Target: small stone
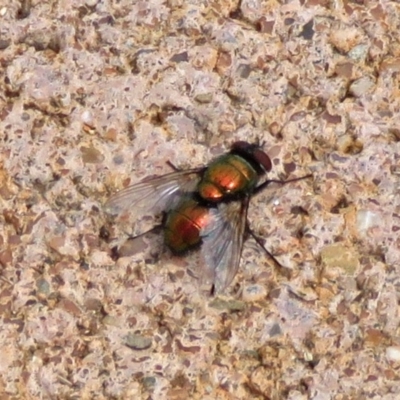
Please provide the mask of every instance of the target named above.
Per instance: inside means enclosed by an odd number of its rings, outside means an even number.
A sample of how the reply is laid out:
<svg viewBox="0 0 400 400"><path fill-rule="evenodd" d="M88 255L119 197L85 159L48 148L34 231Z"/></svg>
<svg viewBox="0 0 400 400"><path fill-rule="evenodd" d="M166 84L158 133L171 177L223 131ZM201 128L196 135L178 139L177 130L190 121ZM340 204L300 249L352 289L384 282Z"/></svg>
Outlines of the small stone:
<svg viewBox="0 0 400 400"><path fill-rule="evenodd" d="M338 63L335 67L335 72L338 76L343 77L349 79L351 79L353 75L354 69L354 64L350 62L346 62L342 63Z"/></svg>
<svg viewBox="0 0 400 400"><path fill-rule="evenodd" d="M349 92L355 97L359 97L367 93L375 84L373 80L369 77L361 77L363 78L358 79L351 84L349 88Z"/></svg>
<svg viewBox="0 0 400 400"><path fill-rule="evenodd" d="M266 397L271 393L272 393L276 383L273 379L267 379L271 377L266 367L261 366L255 369L252 373L250 377L249 386L258 393L262 394Z"/></svg>
<svg viewBox="0 0 400 400"><path fill-rule="evenodd" d="M361 44L356 46L348 52L349 57L356 61L358 61L365 60L367 56L368 52L368 46L365 44Z"/></svg>
<svg viewBox="0 0 400 400"><path fill-rule="evenodd" d="M0 39L0 50L3 50L10 46L11 42L11 40L9 39Z"/></svg>
<svg viewBox="0 0 400 400"><path fill-rule="evenodd" d="M196 101L202 104L206 104L211 102L213 98L213 94L211 93L203 93L196 95L195 98Z"/></svg>
<svg viewBox="0 0 400 400"><path fill-rule="evenodd" d="M244 301L249 302L259 301L260 300L266 297L267 293L265 287L261 285L256 284L254 285L246 286L243 291L242 297Z"/></svg>
<svg viewBox="0 0 400 400"><path fill-rule="evenodd" d="M217 71L221 74L226 74L231 66L232 64L232 58L230 54L225 52L220 52L222 53L219 53L216 66Z"/></svg>
<svg viewBox="0 0 400 400"><path fill-rule="evenodd" d="M87 300L86 298L84 305L87 310L97 312L101 310L103 305L101 301L99 299L93 298L88 298Z"/></svg>
<svg viewBox="0 0 400 400"><path fill-rule="evenodd" d="M104 317L103 322L106 325L114 327L118 327L119 326L119 322L117 318L112 316L107 315L107 316Z"/></svg>
<svg viewBox="0 0 400 400"><path fill-rule="evenodd" d="M65 244L65 238L61 236L53 236L48 242L48 246L49 244L50 248L60 253L62 253L62 249L61 249Z"/></svg>
<svg viewBox="0 0 400 400"><path fill-rule="evenodd" d="M87 147L83 146L80 148L82 156L82 159L84 163L93 163L91 164L101 163L104 159L104 157L99 150L98 150L93 147Z"/></svg>
<svg viewBox="0 0 400 400"><path fill-rule="evenodd" d="M359 264L358 256L355 251L339 244L331 244L333 245L328 245L322 248L321 253L321 259L327 271L331 268L339 268L345 270L348 274L353 274Z"/></svg>
<svg viewBox="0 0 400 400"><path fill-rule="evenodd" d="M379 225L379 224L381 220L381 216L378 214L368 210L362 209L357 212L356 221L356 225L359 232L359 233L364 234L371 228Z"/></svg>
<svg viewBox="0 0 400 400"><path fill-rule="evenodd" d="M263 33L272 34L275 23L275 21L273 20L269 20L264 16L258 20L257 25L259 32Z"/></svg>
<svg viewBox="0 0 400 400"><path fill-rule="evenodd" d="M240 64L238 68L237 69L237 73L241 78L246 79L249 77L252 70L251 71L251 66L247 64Z"/></svg>
<svg viewBox="0 0 400 400"><path fill-rule="evenodd" d="M152 376L147 377L143 378L143 386L148 390L150 390L154 388L156 384L156 377Z"/></svg>
<svg viewBox="0 0 400 400"><path fill-rule="evenodd" d="M213 308L220 310L238 311L242 311L246 306L246 305L243 301L235 300L226 300L218 298L216 298L208 305Z"/></svg>
<svg viewBox="0 0 400 400"><path fill-rule="evenodd" d="M172 62L178 63L183 62L188 62L189 59L187 51L183 51L185 52L178 53L172 56L170 60Z"/></svg>
<svg viewBox="0 0 400 400"><path fill-rule="evenodd" d="M381 330L374 328L369 328L365 331L365 335L364 339L365 343L369 345L370 346L377 347L381 345L385 339L385 335L383 334Z"/></svg>
<svg viewBox="0 0 400 400"><path fill-rule="evenodd" d="M305 39L307 40L311 40L313 37L315 32L314 29L314 22L311 18L311 20L303 26L303 29L299 36L301 36Z"/></svg>
<svg viewBox="0 0 400 400"><path fill-rule="evenodd" d="M388 361L395 362L400 362L400 346L391 346L386 349L386 357Z"/></svg>
<svg viewBox="0 0 400 400"><path fill-rule="evenodd" d="M82 122L87 125L91 127L95 126L94 125L94 120L92 112L88 110L86 110L82 113L81 118Z"/></svg>
<svg viewBox="0 0 400 400"><path fill-rule="evenodd" d="M5 267L13 262L13 258L11 249L9 248L6 249L0 252L0 266L1 264L4 268Z"/></svg>
<svg viewBox="0 0 400 400"><path fill-rule="evenodd" d="M150 338L139 335L133 334L134 333L129 333L125 338L125 344L130 348L136 350L144 350L150 348L152 344L152 339Z"/></svg>
<svg viewBox="0 0 400 400"><path fill-rule="evenodd" d="M282 331L280 325L277 323L271 327L271 328L269 332L269 336L272 337L278 336L282 334Z"/></svg>
<svg viewBox="0 0 400 400"><path fill-rule="evenodd" d="M48 295L50 292L50 285L47 280L43 279L38 279L36 283L38 291L39 292L45 295Z"/></svg>
<svg viewBox="0 0 400 400"><path fill-rule="evenodd" d="M363 34L361 30L354 27L350 27L352 28L338 29L333 30L330 36L330 41L333 46L341 53L346 54L350 51L356 46L360 44L360 42L363 38Z"/></svg>
<svg viewBox="0 0 400 400"><path fill-rule="evenodd" d="M346 134L338 138L337 144L338 150L345 154L357 154L361 152L363 148L363 145L361 141L355 138L351 135Z"/></svg>
<svg viewBox="0 0 400 400"><path fill-rule="evenodd" d="M96 5L98 2L98 0L86 0L85 2L86 6L91 8L95 6L96 6Z"/></svg>

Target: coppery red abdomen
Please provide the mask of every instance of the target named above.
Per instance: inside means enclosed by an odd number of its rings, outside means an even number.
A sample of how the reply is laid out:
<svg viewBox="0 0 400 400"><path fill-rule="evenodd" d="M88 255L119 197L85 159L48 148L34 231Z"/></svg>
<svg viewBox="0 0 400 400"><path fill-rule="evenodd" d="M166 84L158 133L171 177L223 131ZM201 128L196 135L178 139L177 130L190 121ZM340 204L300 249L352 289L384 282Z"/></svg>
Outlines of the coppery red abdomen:
<svg viewBox="0 0 400 400"><path fill-rule="evenodd" d="M164 227L164 239L165 243L173 253L180 254L196 247L201 244L201 232L210 222L210 217L209 208L201 205L197 201L192 198L186 198L175 208L169 212L168 212Z"/></svg>

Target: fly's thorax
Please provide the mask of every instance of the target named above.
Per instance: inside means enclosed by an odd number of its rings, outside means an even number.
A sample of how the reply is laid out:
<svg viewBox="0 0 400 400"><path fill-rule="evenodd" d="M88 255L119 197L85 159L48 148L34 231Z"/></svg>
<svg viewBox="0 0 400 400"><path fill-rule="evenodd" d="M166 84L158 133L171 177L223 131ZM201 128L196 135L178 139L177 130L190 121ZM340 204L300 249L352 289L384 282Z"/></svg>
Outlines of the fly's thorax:
<svg viewBox="0 0 400 400"><path fill-rule="evenodd" d="M175 254L181 254L198 247L201 243L201 231L209 225L211 216L210 217L209 208L199 203L198 201L191 197L188 197L183 199L176 207L168 212L164 224L164 241L168 248Z"/></svg>
<svg viewBox="0 0 400 400"><path fill-rule="evenodd" d="M234 199L239 199L251 193L258 183L259 175L253 166L241 156L232 154L228 154L218 158L208 166L198 186L198 192L201 198L212 203Z"/></svg>

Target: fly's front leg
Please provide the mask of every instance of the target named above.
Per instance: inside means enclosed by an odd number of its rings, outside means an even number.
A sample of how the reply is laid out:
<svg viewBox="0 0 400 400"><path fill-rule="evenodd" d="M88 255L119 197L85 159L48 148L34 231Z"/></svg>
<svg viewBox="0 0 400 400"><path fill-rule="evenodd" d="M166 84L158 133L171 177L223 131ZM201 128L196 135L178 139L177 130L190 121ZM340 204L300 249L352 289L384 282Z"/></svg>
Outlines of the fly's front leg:
<svg viewBox="0 0 400 400"><path fill-rule="evenodd" d="M312 173L304 176L287 180L286 181L278 180L268 180L264 182L257 187L256 187L254 191L254 195L255 195L259 193L264 189L271 183L275 183L284 185L285 184L294 182L313 177Z"/></svg>

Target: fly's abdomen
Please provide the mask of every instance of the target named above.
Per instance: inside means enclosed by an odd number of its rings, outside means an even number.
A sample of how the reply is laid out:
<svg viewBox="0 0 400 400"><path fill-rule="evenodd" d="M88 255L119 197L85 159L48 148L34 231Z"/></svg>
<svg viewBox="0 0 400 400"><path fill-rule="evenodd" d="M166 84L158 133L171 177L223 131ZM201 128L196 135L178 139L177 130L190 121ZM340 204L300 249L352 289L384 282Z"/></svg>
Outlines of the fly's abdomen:
<svg viewBox="0 0 400 400"><path fill-rule="evenodd" d="M215 162L211 163L205 172L201 181L198 186L198 190L200 197L211 202L216 202L228 200L232 198L240 198L252 192L258 181L258 175L254 168L245 160L241 157L236 155L228 154L217 159Z"/></svg>
<svg viewBox="0 0 400 400"><path fill-rule="evenodd" d="M198 246L201 244L201 232L210 222L210 217L209 208L199 205L199 203L193 199L189 198L190 199L185 199L174 209L168 212L164 227L164 239L165 243L174 254L181 254Z"/></svg>

